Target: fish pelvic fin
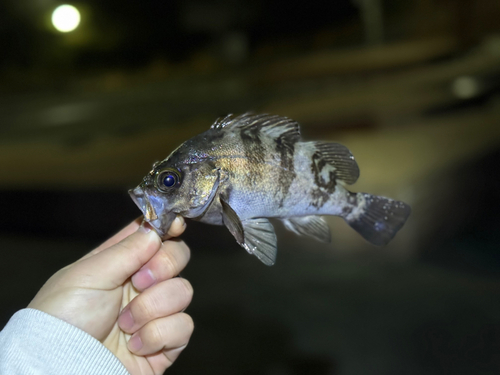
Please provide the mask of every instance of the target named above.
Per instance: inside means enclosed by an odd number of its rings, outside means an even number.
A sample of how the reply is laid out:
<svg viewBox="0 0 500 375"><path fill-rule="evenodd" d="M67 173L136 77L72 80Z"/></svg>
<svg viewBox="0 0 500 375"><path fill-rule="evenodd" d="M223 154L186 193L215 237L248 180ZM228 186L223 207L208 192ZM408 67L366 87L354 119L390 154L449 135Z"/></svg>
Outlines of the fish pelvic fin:
<svg viewBox="0 0 500 375"><path fill-rule="evenodd" d="M300 126L296 121L288 118L276 115L246 113L235 117L231 114L217 120L210 128L222 131L238 129L244 131L256 130L274 139L281 139L282 141L294 143L300 140Z"/></svg>
<svg viewBox="0 0 500 375"><path fill-rule="evenodd" d="M289 230L299 235L307 236L319 241L327 243L331 242L331 236L330 229L328 225L323 218L319 216L312 216L294 217L290 218L282 219L284 226Z"/></svg>
<svg viewBox="0 0 500 375"><path fill-rule="evenodd" d="M249 254L253 254L267 266L273 266L276 260L277 248L277 238L273 227L269 220L264 218L247 219L242 221L228 203L222 197L220 200L223 211L223 222L235 238L239 245L243 247Z"/></svg>
<svg viewBox="0 0 500 375"><path fill-rule="evenodd" d="M359 177L360 173L357 163L348 148L338 143L320 142L306 142L306 147L313 147L315 151L312 156L312 162L314 163L315 173L317 177L322 179L324 183L332 180L332 177L348 185L355 183ZM321 183L319 180L317 183Z"/></svg>
<svg viewBox="0 0 500 375"><path fill-rule="evenodd" d="M347 223L368 241L374 245L382 246L387 244L403 226L411 212L410 206L402 202L379 196L376 196L364 193L350 193L350 201L356 201L358 206L354 206L351 211L344 216Z"/></svg>

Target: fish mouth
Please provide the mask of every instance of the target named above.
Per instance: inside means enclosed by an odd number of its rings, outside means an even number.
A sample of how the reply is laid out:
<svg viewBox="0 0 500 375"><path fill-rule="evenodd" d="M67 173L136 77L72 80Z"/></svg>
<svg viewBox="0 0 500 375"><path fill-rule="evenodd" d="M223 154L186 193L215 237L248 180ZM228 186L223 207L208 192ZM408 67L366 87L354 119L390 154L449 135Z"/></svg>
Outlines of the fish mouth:
<svg viewBox="0 0 500 375"><path fill-rule="evenodd" d="M167 233L172 223L176 216L176 214L172 212L166 212L163 200L152 194L147 194L140 185L134 189L129 189L129 194L134 202L142 212L144 216L144 221L148 222L154 229L160 237L164 237Z"/></svg>

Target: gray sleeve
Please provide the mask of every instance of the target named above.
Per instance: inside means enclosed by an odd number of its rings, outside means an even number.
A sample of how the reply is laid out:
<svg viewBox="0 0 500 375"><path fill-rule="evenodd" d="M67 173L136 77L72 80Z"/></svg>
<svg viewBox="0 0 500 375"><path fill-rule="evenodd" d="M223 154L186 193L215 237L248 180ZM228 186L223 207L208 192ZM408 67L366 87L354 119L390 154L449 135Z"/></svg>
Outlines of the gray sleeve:
<svg viewBox="0 0 500 375"><path fill-rule="evenodd" d="M0 374L23 375L63 375L77 374L82 375L98 374L107 375L125 375L129 374L120 361L100 342L82 330L50 315L35 309L23 309L14 314L6 326L0 333Z"/></svg>

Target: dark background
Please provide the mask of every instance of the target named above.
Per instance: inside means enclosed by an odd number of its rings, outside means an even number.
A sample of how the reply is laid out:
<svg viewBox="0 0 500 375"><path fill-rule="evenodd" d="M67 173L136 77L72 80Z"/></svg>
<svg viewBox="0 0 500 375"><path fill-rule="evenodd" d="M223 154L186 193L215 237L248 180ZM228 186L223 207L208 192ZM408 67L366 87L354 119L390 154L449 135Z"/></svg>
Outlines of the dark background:
<svg viewBox="0 0 500 375"><path fill-rule="evenodd" d="M58 269L74 261L139 215L126 190L138 184L153 162L167 156L179 143L208 128L218 116L251 110L288 116L301 122L304 138L338 141L352 149L362 173L353 190L389 196L410 203L414 212L394 241L383 249L368 245L339 218L329 218L334 241L326 246L291 234L276 224L280 247L276 266L268 268L242 250L225 228L190 222L182 238L192 247L192 260L183 275L192 282L196 294L188 310L197 325L189 346L168 374L500 374L500 2L480 0L348 0L301 2L279 1L143 1L91 0L70 3L80 10L83 21L74 32L58 33L50 23L51 12L61 3L50 0L8 0L0 2L0 297L0 328L14 312L26 306L46 279Z"/></svg>

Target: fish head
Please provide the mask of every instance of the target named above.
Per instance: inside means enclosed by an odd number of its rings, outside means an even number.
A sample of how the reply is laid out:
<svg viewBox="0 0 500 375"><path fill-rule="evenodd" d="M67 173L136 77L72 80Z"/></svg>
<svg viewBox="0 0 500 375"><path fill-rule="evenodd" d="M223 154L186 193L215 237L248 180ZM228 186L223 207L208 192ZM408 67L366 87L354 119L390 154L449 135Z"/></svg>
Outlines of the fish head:
<svg viewBox="0 0 500 375"><path fill-rule="evenodd" d="M142 212L145 220L154 228L161 237L165 236L177 214L189 218L195 218L203 214L215 196L219 182L219 175L217 169L207 163L176 163L168 158L164 161L155 163L152 169L144 178L141 184L129 191L130 196Z"/></svg>

